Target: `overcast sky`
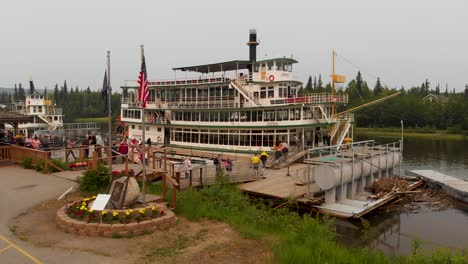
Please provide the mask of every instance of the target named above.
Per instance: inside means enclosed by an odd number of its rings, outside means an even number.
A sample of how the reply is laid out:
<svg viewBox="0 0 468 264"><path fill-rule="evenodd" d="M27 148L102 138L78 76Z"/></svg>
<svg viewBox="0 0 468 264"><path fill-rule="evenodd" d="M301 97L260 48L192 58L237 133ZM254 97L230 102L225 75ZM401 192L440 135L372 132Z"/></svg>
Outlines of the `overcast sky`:
<svg viewBox="0 0 468 264"><path fill-rule="evenodd" d="M468 5L466 0L397 0L275 1L239 0L235 1L207 0L185 1L114 1L95 0L67 1L33 0L11 1L2 0L0 16L0 87L10 87L19 82L26 84L31 74L38 88L53 88L55 83L62 84L64 79L70 85L85 89L89 84L94 90L101 87L106 64L106 51L111 50L111 81L114 89L120 87L124 80L136 79L140 66L140 44L144 44L149 79L165 79L174 78L172 67L220 62L225 60L248 59L248 48L246 44L250 27L257 29L260 44L257 51L258 59L281 56L293 57L299 61L294 70L304 83L310 75L322 75L326 80L331 72L331 53L334 48L340 56L337 61L337 72L347 75L348 80L355 77L357 68L346 61L350 61L360 68L365 79L372 88L378 75L387 86L396 87L418 85L428 78L433 89L438 82L444 90L446 85L461 91L468 82Z"/></svg>

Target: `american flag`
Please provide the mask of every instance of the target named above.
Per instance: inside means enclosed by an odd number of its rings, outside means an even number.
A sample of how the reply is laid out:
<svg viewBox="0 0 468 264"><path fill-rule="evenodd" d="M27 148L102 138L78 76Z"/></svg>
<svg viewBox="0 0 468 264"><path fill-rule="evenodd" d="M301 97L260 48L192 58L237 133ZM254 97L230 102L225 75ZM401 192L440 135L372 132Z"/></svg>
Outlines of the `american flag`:
<svg viewBox="0 0 468 264"><path fill-rule="evenodd" d="M141 70L138 78L139 88L138 101L142 104L142 108L146 108L146 104L148 100L149 96L149 92L146 67L145 60L145 58L143 54L142 59Z"/></svg>

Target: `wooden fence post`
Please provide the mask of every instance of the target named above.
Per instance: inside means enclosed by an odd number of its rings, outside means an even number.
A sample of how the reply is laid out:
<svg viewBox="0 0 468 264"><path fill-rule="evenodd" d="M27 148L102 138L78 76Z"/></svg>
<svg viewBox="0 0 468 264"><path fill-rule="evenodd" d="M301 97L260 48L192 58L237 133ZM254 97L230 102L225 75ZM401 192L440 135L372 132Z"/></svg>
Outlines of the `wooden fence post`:
<svg viewBox="0 0 468 264"><path fill-rule="evenodd" d="M98 153L95 151L93 151L92 158L92 169L97 169L98 165Z"/></svg>
<svg viewBox="0 0 468 264"><path fill-rule="evenodd" d="M176 208L177 203L176 200L177 191L174 185L173 184L172 193L172 204L173 208ZM179 187L180 189L180 186Z"/></svg>
<svg viewBox="0 0 468 264"><path fill-rule="evenodd" d="M203 169L201 166L200 171L200 176L199 174L200 178L199 176L200 188L203 184L202 177L203 173Z"/></svg>
<svg viewBox="0 0 468 264"><path fill-rule="evenodd" d="M43 173L47 173L48 171L48 165L49 159L48 152L43 152L45 153L44 157L45 156L44 158L45 162L43 170Z"/></svg>

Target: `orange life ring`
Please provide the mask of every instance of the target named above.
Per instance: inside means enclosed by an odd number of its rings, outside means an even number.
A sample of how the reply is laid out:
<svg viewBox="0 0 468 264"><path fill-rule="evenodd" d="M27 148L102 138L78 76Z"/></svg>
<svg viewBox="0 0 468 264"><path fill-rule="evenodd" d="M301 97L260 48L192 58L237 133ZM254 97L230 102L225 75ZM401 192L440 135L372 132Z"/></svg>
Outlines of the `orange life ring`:
<svg viewBox="0 0 468 264"><path fill-rule="evenodd" d="M270 75L268 79L269 79L270 82L273 82L275 79L274 75Z"/></svg>
<svg viewBox="0 0 468 264"><path fill-rule="evenodd" d="M162 140L160 136L157 136L157 142L161 142L161 140Z"/></svg>

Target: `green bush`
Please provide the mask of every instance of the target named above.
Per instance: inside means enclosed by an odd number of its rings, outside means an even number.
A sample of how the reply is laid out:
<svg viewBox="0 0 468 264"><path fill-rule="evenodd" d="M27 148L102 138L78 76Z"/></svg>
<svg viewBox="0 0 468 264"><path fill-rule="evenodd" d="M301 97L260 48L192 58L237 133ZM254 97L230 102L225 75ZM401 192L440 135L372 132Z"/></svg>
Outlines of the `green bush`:
<svg viewBox="0 0 468 264"><path fill-rule="evenodd" d="M59 159L51 159L48 161L63 169L64 170L69 170L69 167L67 163ZM42 171L45 165L45 161L44 160L40 160L34 167L36 171ZM50 173L59 172L59 170L58 170L52 166L49 165L47 169L48 172Z"/></svg>
<svg viewBox="0 0 468 264"><path fill-rule="evenodd" d="M23 158L21 162L22 166L26 169L31 169L35 167L32 164L32 158Z"/></svg>
<svg viewBox="0 0 468 264"><path fill-rule="evenodd" d="M109 171L107 167L103 165L99 165L97 169L92 169L90 168L85 171L79 181L79 186L82 191L95 194L101 191L106 190L109 185Z"/></svg>
<svg viewBox="0 0 468 264"><path fill-rule="evenodd" d="M59 159L51 159L50 162L64 170L70 170L70 169L67 163ZM55 168L51 166L48 166L49 173L50 172L57 172L59 171Z"/></svg>

